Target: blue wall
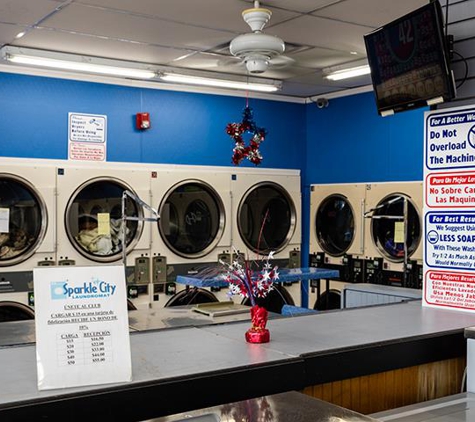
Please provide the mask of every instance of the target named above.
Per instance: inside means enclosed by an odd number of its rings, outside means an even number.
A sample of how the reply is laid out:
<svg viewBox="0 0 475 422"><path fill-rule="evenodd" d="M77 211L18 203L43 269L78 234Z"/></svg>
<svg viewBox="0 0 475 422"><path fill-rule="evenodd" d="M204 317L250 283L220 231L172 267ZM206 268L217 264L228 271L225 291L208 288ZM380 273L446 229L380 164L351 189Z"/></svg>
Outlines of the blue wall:
<svg viewBox="0 0 475 422"><path fill-rule="evenodd" d="M319 109L313 104L307 105L307 150L305 184L318 183L339 183L422 180L423 174L423 109L401 113L383 118L377 114L373 93L363 94L331 100L327 108Z"/></svg>
<svg viewBox="0 0 475 422"><path fill-rule="evenodd" d="M39 77L0 73L0 156L59 159L67 159L68 112L75 112L108 115L108 129L107 161L119 162L137 162L232 166L231 159L234 144L225 132L226 123L241 121L246 100L242 98L166 91ZM250 99L249 104L253 108L256 125L268 129L268 136L260 148L264 159L261 167L274 168L302 168L303 157L300 151L305 148L305 105L299 104ZM152 128L145 132L134 130L136 112L150 112ZM254 166L247 161L240 166Z"/></svg>

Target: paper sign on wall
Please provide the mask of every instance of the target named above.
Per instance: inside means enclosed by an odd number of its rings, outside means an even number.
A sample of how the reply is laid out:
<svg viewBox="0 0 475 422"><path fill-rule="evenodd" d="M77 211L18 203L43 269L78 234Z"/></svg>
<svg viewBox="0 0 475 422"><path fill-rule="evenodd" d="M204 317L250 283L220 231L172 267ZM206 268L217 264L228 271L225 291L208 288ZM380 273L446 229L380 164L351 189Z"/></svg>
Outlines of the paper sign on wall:
<svg viewBox="0 0 475 422"><path fill-rule="evenodd" d="M126 382L131 380L131 361L124 270L122 266L106 266L102 267L76 267L34 268L35 315L38 386L40 390L109 383Z"/></svg>
<svg viewBox="0 0 475 422"><path fill-rule="evenodd" d="M8 208L0 208L0 233L9 233L9 223L10 209Z"/></svg>
<svg viewBox="0 0 475 422"><path fill-rule="evenodd" d="M425 113L424 168L424 236L425 240L424 265L424 306L445 307L475 312L475 214L473 210L475 206L475 107L462 107Z"/></svg>
<svg viewBox="0 0 475 422"><path fill-rule="evenodd" d="M84 114L76 113L68 113L68 159L79 161L106 161L107 132L107 116L103 115Z"/></svg>

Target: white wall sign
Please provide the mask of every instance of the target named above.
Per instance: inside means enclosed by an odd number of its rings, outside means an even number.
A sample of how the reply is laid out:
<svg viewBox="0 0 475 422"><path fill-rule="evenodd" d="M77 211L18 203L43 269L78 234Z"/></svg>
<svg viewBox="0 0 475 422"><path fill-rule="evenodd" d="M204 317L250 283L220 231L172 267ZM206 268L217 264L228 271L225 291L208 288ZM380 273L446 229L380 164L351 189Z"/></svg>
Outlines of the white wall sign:
<svg viewBox="0 0 475 422"><path fill-rule="evenodd" d="M475 214L474 210L475 206L475 107L465 107L425 113L424 156L424 235L425 239L424 260L424 306L445 307L475 312Z"/></svg>
<svg viewBox="0 0 475 422"><path fill-rule="evenodd" d="M122 266L103 266L101 267L76 267L34 268L34 277L36 343L38 386L39 390L131 381L131 361L124 270Z"/></svg>
<svg viewBox="0 0 475 422"><path fill-rule="evenodd" d="M84 114L74 113L68 113L68 156L69 160L86 161L106 161L107 134L107 116L103 115Z"/></svg>

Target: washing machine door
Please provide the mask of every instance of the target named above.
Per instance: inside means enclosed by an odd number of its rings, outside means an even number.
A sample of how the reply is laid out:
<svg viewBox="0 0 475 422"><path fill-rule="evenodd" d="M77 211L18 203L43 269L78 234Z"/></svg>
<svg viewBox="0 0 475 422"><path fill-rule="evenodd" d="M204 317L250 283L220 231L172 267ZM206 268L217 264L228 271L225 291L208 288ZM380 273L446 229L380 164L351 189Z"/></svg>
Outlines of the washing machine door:
<svg viewBox="0 0 475 422"><path fill-rule="evenodd" d="M278 184L270 182L263 182L254 186L246 192L242 199L238 209L237 222L239 232L242 239L248 248L257 253L266 254L271 251L278 252L285 248L288 244L294 233L296 224L296 211L295 206L288 192Z"/></svg>
<svg viewBox="0 0 475 422"><path fill-rule="evenodd" d="M412 200L409 196L399 193L394 193L383 198L376 207L371 222L371 230L372 240L382 256L393 262L404 262L404 242L395 242L397 240L396 231L397 223L403 222L404 210L404 198L408 203L407 240L407 254L409 258L416 251L421 239L421 220L417 209ZM390 217L397 217L396 219Z"/></svg>
<svg viewBox="0 0 475 422"><path fill-rule="evenodd" d="M24 179L13 174L0 173L0 266L6 266L15 265L23 261L32 256L43 240L45 235L48 224L47 208L43 199L39 193L31 183Z"/></svg>
<svg viewBox="0 0 475 422"><path fill-rule="evenodd" d="M173 186L166 194L159 208L160 218L158 225L159 232L167 247L176 254L185 258L194 259L207 255L215 248L223 235L225 224L225 211L223 202L215 189L205 182L197 180L185 180Z"/></svg>
<svg viewBox="0 0 475 422"><path fill-rule="evenodd" d="M112 262L121 259L123 243L122 204L122 194L126 190L134 193L131 187L121 180L110 178L96 178L88 181L78 187L71 197L66 208L65 223L68 238L77 251L87 258L97 262ZM143 228L143 221L127 221L125 231L125 238L127 253L132 250L140 238ZM129 217L143 218L143 208L130 198L128 196L125 203L125 214Z"/></svg>
<svg viewBox="0 0 475 422"><path fill-rule="evenodd" d="M349 201L345 196L339 194L335 194L327 197L322 201L317 211L315 218L315 228L317 241L324 252L336 257L345 254L351 246L355 237L355 216L354 211Z"/></svg>

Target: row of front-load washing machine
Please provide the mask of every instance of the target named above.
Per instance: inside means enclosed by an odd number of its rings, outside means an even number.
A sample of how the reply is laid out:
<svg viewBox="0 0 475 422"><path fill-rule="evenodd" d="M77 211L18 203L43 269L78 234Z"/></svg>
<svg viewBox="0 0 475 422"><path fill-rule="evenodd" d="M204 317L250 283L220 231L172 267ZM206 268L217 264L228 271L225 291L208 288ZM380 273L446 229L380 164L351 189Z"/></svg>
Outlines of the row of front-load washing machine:
<svg viewBox="0 0 475 422"><path fill-rule="evenodd" d="M275 250L274 261L280 267L296 267L300 265L301 219L301 201L300 172L295 170L249 169L221 167L177 166L118 163L84 164L75 162L2 158L0 173L0 300L32 305L33 267L53 265L123 265L123 245L125 244L129 306L168 306L189 303L189 291L175 284L176 276L196 273L222 260L229 261L238 253L250 260ZM284 289L277 295L291 303L300 304L300 288L297 283ZM199 290L194 291L202 301L224 299L226 292ZM152 215L142 202L157 210L160 216L158 222L144 221ZM130 218L124 227L123 213ZM123 200L124 190L132 193Z"/></svg>
<svg viewBox="0 0 475 422"><path fill-rule="evenodd" d="M311 185L310 265L340 270L340 283L333 283L330 290L320 297L321 303L314 306L319 307L327 306L340 307L340 291L346 283L369 283L418 289L422 288L422 236L423 182L400 182L323 185Z"/></svg>

